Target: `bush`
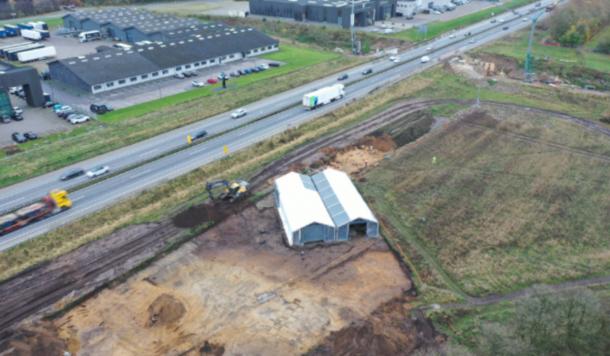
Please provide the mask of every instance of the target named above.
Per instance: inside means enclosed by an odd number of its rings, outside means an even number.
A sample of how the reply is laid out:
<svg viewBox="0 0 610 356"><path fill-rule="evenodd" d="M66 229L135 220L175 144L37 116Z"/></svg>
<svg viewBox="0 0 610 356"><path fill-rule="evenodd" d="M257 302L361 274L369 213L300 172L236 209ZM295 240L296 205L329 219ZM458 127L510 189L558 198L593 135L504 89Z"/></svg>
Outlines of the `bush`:
<svg viewBox="0 0 610 356"><path fill-rule="evenodd" d="M610 23L610 3L606 0L573 0L558 11L557 9L549 20L549 28L552 38L557 41L563 46L570 47L576 47L582 45L590 40L597 33Z"/></svg>
<svg viewBox="0 0 610 356"><path fill-rule="evenodd" d="M594 51L600 53L606 54L610 54L610 37L609 37L600 41L596 47Z"/></svg>

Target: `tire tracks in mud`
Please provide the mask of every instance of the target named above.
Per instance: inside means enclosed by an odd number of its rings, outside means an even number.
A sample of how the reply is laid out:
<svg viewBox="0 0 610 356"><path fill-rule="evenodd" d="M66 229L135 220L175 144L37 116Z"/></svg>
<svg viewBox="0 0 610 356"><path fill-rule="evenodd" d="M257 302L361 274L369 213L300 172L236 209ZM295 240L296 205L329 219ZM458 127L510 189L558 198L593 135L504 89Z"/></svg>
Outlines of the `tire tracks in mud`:
<svg viewBox="0 0 610 356"><path fill-rule="evenodd" d="M5 346L4 342L12 335L13 329L20 321L38 315L71 294L75 294L85 297L99 290L113 281L122 277L131 269L136 268L145 261L160 255L166 245L182 233L180 229L174 226L169 218L150 229L136 233L129 239L120 239L108 243L112 236L91 243L49 262L38 265L0 283L0 350ZM258 171L250 180L252 190L263 187L268 180L283 172L292 165L301 161L316 153L323 147L349 145L385 126L404 119L408 115L437 105L448 104L473 105L475 100L435 99L402 101L367 120L335 133L325 136L298 148ZM555 111L490 101L481 101L485 104L537 112L561 118L605 135L610 136L610 129L589 121ZM483 305L521 298L532 289L526 289L506 295L477 298L470 297L465 304L446 305L446 307L458 307L462 305ZM558 289L574 286L587 286L596 283L610 283L610 276L563 283L554 287Z"/></svg>

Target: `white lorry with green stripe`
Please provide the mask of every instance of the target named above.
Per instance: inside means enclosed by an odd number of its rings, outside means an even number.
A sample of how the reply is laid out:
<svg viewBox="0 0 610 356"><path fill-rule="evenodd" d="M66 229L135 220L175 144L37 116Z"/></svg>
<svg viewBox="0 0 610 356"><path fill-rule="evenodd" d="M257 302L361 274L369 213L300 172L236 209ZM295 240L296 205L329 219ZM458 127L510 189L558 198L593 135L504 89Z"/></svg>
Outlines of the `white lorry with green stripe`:
<svg viewBox="0 0 610 356"><path fill-rule="evenodd" d="M344 90L344 84L336 84L331 86L322 88L310 93L304 95L303 100L303 104L307 109L312 110L323 105L333 102L336 100L341 99L345 95Z"/></svg>

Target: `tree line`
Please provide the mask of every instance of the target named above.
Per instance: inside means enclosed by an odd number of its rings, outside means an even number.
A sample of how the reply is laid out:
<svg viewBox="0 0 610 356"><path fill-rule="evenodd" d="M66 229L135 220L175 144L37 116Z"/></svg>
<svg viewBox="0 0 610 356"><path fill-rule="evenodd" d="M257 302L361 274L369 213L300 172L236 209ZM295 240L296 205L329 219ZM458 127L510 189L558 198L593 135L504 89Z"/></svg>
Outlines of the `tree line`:
<svg viewBox="0 0 610 356"><path fill-rule="evenodd" d="M565 47L576 47L581 46L589 41L598 33L610 24L610 1L606 0L571 0L569 3L562 7L560 11L556 11L549 19L549 28L552 38Z"/></svg>

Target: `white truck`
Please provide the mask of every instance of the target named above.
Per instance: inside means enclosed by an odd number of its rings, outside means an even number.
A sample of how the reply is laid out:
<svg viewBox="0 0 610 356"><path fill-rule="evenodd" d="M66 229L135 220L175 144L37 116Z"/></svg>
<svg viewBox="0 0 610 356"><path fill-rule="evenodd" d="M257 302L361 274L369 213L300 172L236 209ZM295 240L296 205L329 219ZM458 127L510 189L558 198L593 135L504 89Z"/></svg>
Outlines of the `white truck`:
<svg viewBox="0 0 610 356"><path fill-rule="evenodd" d="M25 39L37 41L39 41L43 39L43 35L40 31L34 30L22 29L21 32L21 36Z"/></svg>
<svg viewBox="0 0 610 356"><path fill-rule="evenodd" d="M47 46L49 47L45 47L28 51L21 52L17 53L17 58L19 62L23 63L45 59L55 57L57 53L55 47L51 46Z"/></svg>
<svg viewBox="0 0 610 356"><path fill-rule="evenodd" d="M323 105L330 103L342 98L345 94L343 84L336 84L331 86L322 88L310 93L304 95L302 103L307 109L312 110Z"/></svg>

